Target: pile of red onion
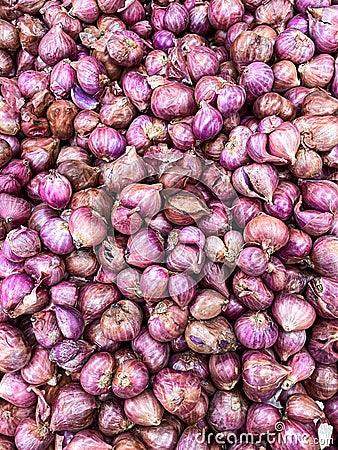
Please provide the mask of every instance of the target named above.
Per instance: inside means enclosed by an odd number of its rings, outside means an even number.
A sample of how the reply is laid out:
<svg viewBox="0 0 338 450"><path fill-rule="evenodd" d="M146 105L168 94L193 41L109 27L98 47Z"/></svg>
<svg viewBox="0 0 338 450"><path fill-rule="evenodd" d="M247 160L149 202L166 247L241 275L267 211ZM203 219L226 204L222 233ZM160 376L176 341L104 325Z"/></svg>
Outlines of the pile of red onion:
<svg viewBox="0 0 338 450"><path fill-rule="evenodd" d="M302 450L337 449L338 415L338 0L63 0L1 0L0 9L0 450Z"/></svg>

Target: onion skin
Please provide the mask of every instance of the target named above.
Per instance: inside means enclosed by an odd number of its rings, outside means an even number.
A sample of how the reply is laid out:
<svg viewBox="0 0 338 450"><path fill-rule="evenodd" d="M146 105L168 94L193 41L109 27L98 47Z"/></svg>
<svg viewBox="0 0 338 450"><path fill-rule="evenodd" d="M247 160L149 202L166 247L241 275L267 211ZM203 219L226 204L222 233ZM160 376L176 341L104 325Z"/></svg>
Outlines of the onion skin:
<svg viewBox="0 0 338 450"><path fill-rule="evenodd" d="M239 358L237 354L233 352L228 352L224 354L215 354L210 357L209 364L209 369L211 378L213 383L218 389L223 390L229 390L233 389L240 379L240 373L241 363Z"/></svg>
<svg viewBox="0 0 338 450"><path fill-rule="evenodd" d="M272 313L277 322L281 325L286 332L295 331L300 331L308 328L312 326L316 318L315 311L312 306L308 303L300 296L280 294L275 300L272 307Z"/></svg>
<svg viewBox="0 0 338 450"><path fill-rule="evenodd" d="M155 116L165 120L171 120L180 116L190 116L196 112L196 106L192 90L186 86L173 82L173 83L155 88L151 98L151 107Z"/></svg>
<svg viewBox="0 0 338 450"><path fill-rule="evenodd" d="M264 429L270 432L274 432L276 424L281 420L280 412L274 406L267 404L256 403L252 403L248 409L247 418L246 428L248 433L257 434L264 433Z"/></svg>
<svg viewBox="0 0 338 450"><path fill-rule="evenodd" d="M336 250L338 243L338 239L334 236L324 236L317 239L314 243L311 254L310 256L315 268L320 275L331 277L337 279L337 270L336 272L337 264Z"/></svg>
<svg viewBox="0 0 338 450"><path fill-rule="evenodd" d="M229 430L238 430L244 423L248 405L247 399L236 389L229 391L216 391L211 401L208 416L208 421L212 428L218 432Z"/></svg>
<svg viewBox="0 0 338 450"><path fill-rule="evenodd" d="M273 396L291 372L291 368L279 364L267 353L260 352L253 350L255 351L247 351L243 359L243 380L244 384L243 387L246 394L250 399L256 402L264 402ZM269 380L263 380L264 374L268 369L270 374Z"/></svg>
<svg viewBox="0 0 338 450"><path fill-rule="evenodd" d="M330 421L333 425L336 431L338 427L337 422L337 396L334 396L334 397L328 400L325 404L325 408L324 410L326 415Z"/></svg>
<svg viewBox="0 0 338 450"><path fill-rule="evenodd" d="M142 312L139 306L128 300L122 300L111 305L101 317L101 326L104 334L107 338L118 341L127 341L136 337L140 333L142 318Z"/></svg>
<svg viewBox="0 0 338 450"><path fill-rule="evenodd" d="M91 425L94 420L97 406L96 404L95 397L89 394L85 393L78 383L70 383L60 388L56 395L52 407L52 411L50 427L51 431L61 431L65 430L74 431L78 431ZM65 417L64 414L66 410L70 412Z"/></svg>
<svg viewBox="0 0 338 450"><path fill-rule="evenodd" d="M127 416L131 422L143 426L158 426L161 422L164 410L163 408L152 392L149 390L145 390L144 392L135 397L131 399L127 399L124 404L124 410Z"/></svg>
<svg viewBox="0 0 338 450"><path fill-rule="evenodd" d="M167 411L171 413L175 413L190 412L195 406L201 394L201 387L197 377L187 372L179 372L167 368L160 371L155 377L153 390L156 397Z"/></svg>
<svg viewBox="0 0 338 450"><path fill-rule="evenodd" d="M27 364L30 358L31 352L30 348L21 331L17 328L8 324L0 324L0 345L1 351L0 366L0 370L5 373L13 372L19 370Z"/></svg>

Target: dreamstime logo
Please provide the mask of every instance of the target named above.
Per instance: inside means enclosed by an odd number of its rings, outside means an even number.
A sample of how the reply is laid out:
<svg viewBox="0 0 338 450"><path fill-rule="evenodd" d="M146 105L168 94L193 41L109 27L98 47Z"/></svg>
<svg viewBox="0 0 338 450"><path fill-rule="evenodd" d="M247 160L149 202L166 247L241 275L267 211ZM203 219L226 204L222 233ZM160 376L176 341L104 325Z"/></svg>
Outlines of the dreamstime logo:
<svg viewBox="0 0 338 450"><path fill-rule="evenodd" d="M294 445L301 444L303 448L307 446L313 448L314 445L319 445L322 450L334 443L331 434L325 434L321 436L315 437L307 433L299 434L293 434L286 428L284 422L280 421L275 424L275 430L260 434L243 433L237 434L234 432L207 433L204 429L196 436L196 442L200 444L216 442L217 444L222 445L247 444L245 445L253 444L258 447L261 443L265 450L265 443L283 445L292 447Z"/></svg>
<svg viewBox="0 0 338 450"><path fill-rule="evenodd" d="M127 229L130 222L131 233L122 233L118 226L112 222L109 226L107 239L94 249L100 264L105 268L116 273L115 267L119 268L118 272L128 268L138 268L137 259L148 258L147 266L152 265L165 264L169 271L189 275L195 285L216 268L212 263L218 262L217 273L213 273L213 279L218 275L220 283L224 283L234 270L237 253L235 244L223 241L224 234L231 230L236 229L241 238L242 231L233 219L232 206L237 195L231 183L231 173L215 163L191 151L179 155L168 162L157 158L154 165L143 158L148 170L140 179L135 170L134 179L127 184L123 182L120 190L115 195L112 215L114 220L119 213ZM137 193L137 187L133 193L129 187L136 183L154 187L153 192L149 194L150 190ZM168 233L165 227L166 216L172 222L173 230ZM153 252L147 251L149 244L155 248ZM125 167L126 172L133 173L132 168ZM163 216L155 224L153 218ZM123 256L120 252L124 244ZM160 294L158 298L166 296Z"/></svg>

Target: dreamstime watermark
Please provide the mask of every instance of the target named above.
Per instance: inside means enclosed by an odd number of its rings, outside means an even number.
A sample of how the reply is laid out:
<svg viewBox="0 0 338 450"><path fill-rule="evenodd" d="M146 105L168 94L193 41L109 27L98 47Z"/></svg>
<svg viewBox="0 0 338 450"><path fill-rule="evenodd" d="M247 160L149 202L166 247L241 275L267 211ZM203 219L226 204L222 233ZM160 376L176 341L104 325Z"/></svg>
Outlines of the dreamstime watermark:
<svg viewBox="0 0 338 450"><path fill-rule="evenodd" d="M217 444L229 446L237 444L246 445L253 444L257 446L268 444L276 444L288 446L299 444L313 448L314 445L320 446L321 450L334 444L334 441L330 434L319 435L315 437L306 432L302 434L294 434L285 429L285 424L282 422L277 422L275 426L275 430L261 434L243 433L237 434L234 432L218 432L220 433L207 432L203 430L198 434L196 436L196 442L200 444L216 442Z"/></svg>

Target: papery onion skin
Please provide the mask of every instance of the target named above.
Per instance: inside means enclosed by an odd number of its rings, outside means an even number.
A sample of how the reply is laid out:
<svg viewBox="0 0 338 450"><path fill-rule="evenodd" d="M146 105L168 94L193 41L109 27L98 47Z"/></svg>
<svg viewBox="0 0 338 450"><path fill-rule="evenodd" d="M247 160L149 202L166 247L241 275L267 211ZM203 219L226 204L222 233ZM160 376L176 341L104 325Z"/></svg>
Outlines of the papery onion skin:
<svg viewBox="0 0 338 450"><path fill-rule="evenodd" d="M193 91L189 88L178 83L173 83L169 85L160 86L154 89L151 99L151 107L154 114L161 119L170 120L180 116L189 116L195 113L196 109L195 101L193 95Z"/></svg>
<svg viewBox="0 0 338 450"><path fill-rule="evenodd" d="M1 371L5 373L17 371L26 365L30 358L31 352L30 348L21 331L17 328L8 324L0 324L0 346L1 350L0 367Z"/></svg>
<svg viewBox="0 0 338 450"><path fill-rule="evenodd" d="M331 277L337 279L338 261L337 257L338 239L334 236L324 236L317 239L314 243L311 254L310 256L315 268L321 275Z"/></svg>
<svg viewBox="0 0 338 450"><path fill-rule="evenodd" d="M176 371L166 368L159 372L154 379L154 394L167 411L171 413L180 412L188 412L193 409L201 393L201 388L197 377L189 373Z"/></svg>
<svg viewBox="0 0 338 450"><path fill-rule="evenodd" d="M238 430L244 423L248 405L247 399L236 388L231 391L216 391L211 401L208 413L208 421L212 428L219 432L227 430ZM233 404L236 404L236 412L234 412Z"/></svg>
<svg viewBox="0 0 338 450"><path fill-rule="evenodd" d="M94 396L85 393L78 383L69 383L61 388L57 393L53 403L50 427L52 431L62 431L66 430L73 431L78 431L87 427L90 426L94 419L97 406ZM70 411L65 418L64 414L65 410Z"/></svg>

